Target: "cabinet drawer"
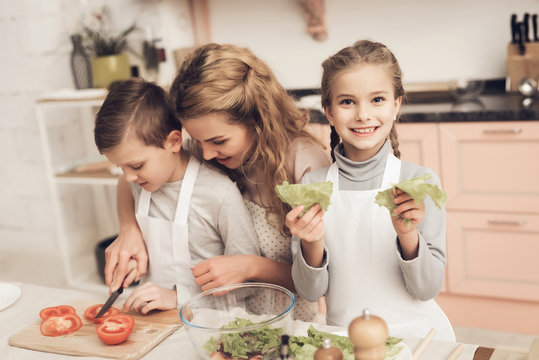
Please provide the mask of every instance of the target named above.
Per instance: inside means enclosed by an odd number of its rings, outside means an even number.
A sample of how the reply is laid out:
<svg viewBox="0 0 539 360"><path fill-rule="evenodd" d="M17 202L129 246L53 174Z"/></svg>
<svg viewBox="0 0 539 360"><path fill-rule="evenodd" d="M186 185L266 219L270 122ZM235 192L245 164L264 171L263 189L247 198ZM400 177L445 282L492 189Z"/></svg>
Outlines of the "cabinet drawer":
<svg viewBox="0 0 539 360"><path fill-rule="evenodd" d="M439 124L442 160L442 176L444 188L448 195L447 209L474 210L539 213L539 134L539 121L529 122L499 122Z"/></svg>
<svg viewBox="0 0 539 360"><path fill-rule="evenodd" d="M407 161L430 168L440 177L439 156L438 133L437 124L427 123L429 124L409 123L397 123L397 130L399 138L399 149L401 153L401 159Z"/></svg>
<svg viewBox="0 0 539 360"><path fill-rule="evenodd" d="M479 213L455 211L447 211L447 252L448 260L447 273L448 279L447 283L449 293L534 301L539 301L539 215L534 215L507 213Z"/></svg>

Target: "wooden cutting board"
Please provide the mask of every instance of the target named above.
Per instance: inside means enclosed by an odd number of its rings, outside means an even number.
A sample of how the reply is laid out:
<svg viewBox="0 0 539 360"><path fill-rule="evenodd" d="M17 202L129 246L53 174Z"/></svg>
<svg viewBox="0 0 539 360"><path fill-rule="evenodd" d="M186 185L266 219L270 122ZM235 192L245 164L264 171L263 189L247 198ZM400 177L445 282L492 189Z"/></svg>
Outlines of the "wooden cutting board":
<svg viewBox="0 0 539 360"><path fill-rule="evenodd" d="M145 315L134 313L129 314L134 318L135 322L132 332L126 342L116 345L105 345L97 336L96 331L97 325L84 318L84 310L95 303L81 301L71 304L76 310L83 324L80 329L72 333L55 337L43 336L40 331L41 320L36 313L36 321L12 335L9 339L10 345L27 349L67 355L84 356L93 356L117 359L139 359L147 353L182 325L178 310L158 311Z"/></svg>

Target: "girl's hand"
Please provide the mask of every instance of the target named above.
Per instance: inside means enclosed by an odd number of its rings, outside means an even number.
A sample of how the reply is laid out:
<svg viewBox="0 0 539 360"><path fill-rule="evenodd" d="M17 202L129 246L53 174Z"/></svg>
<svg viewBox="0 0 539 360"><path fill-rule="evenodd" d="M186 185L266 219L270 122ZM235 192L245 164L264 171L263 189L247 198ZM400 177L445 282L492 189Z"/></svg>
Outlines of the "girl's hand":
<svg viewBox="0 0 539 360"><path fill-rule="evenodd" d="M106 283L109 287L111 292L116 291L122 284L124 288L129 286L131 282L140 280L141 277L146 274L147 269L148 257L143 238L138 226L124 226L121 230L119 236L106 248L105 253L106 264L104 270ZM133 259L137 261L136 276L125 277L130 271L128 264Z"/></svg>
<svg viewBox="0 0 539 360"><path fill-rule="evenodd" d="M323 219L324 211L319 204L314 204L303 216L299 217L304 208L302 205L298 206L290 211L285 218L285 224L290 229L291 234L295 235L305 242L311 243L320 241L324 239L324 228Z"/></svg>
<svg viewBox="0 0 539 360"><path fill-rule="evenodd" d="M154 309L165 310L175 309L177 306L177 296L175 290L169 290L156 285L150 282L146 282L133 291L123 304L122 311L127 312L131 310L145 314Z"/></svg>
<svg viewBox="0 0 539 360"><path fill-rule="evenodd" d="M241 283L249 279L249 261L250 257L247 255L219 255L202 261L193 267L191 269L194 276L196 285L200 286L202 291L204 291L221 286L238 283Z"/></svg>
<svg viewBox="0 0 539 360"><path fill-rule="evenodd" d="M392 214L392 222L395 229L401 245L403 257L405 260L414 259L417 255L419 244L419 236L417 230L417 226L423 221L425 214L425 206L424 202L417 204L409 194L399 189L395 189L392 193L394 197L394 203L397 205Z"/></svg>

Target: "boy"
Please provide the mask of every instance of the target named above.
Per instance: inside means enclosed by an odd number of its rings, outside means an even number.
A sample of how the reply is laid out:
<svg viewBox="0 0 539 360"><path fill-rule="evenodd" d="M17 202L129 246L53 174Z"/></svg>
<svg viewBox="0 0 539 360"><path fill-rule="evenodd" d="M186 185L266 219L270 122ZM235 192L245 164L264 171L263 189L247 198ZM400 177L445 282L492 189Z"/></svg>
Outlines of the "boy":
<svg viewBox="0 0 539 360"><path fill-rule="evenodd" d="M129 181L133 196L129 203L134 205L138 225L143 235L149 258L149 271L146 282L133 291L124 304L124 311L132 309L146 313L153 309L167 310L178 307L190 297L201 291L194 281L191 267L202 260L224 254L259 254L258 242L250 215L236 186L227 176L205 165L182 148L181 124L176 118L163 89L152 83L139 79L132 79L120 83L112 88L96 116L94 134L97 147L111 162L121 167L124 173L119 181L119 187ZM125 216L129 209L119 205L119 217ZM119 237L126 236L121 229Z"/></svg>

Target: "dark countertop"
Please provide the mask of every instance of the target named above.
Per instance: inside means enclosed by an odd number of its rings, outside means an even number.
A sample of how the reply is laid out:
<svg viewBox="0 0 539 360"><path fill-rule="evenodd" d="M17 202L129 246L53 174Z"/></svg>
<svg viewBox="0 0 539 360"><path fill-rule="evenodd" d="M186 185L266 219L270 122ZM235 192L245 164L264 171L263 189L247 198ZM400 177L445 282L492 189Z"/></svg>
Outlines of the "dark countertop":
<svg viewBox="0 0 539 360"><path fill-rule="evenodd" d="M400 122L455 122L478 121L520 121L539 120L539 98L530 98L526 99L519 94L496 94L494 95L482 95L475 99L460 102L452 101L425 103L417 103L413 102L404 104L401 109Z"/></svg>
<svg viewBox="0 0 539 360"><path fill-rule="evenodd" d="M518 93L506 94L504 87L504 81L496 80L489 83L481 95L473 99L458 101L447 92L428 92L407 94L407 99L401 108L400 122L457 122L480 121L539 121L539 97L526 98ZM325 115L317 109L309 109L312 123L327 123ZM291 94L298 99L303 96L311 96L319 94L318 89L306 89L302 90L290 90Z"/></svg>

